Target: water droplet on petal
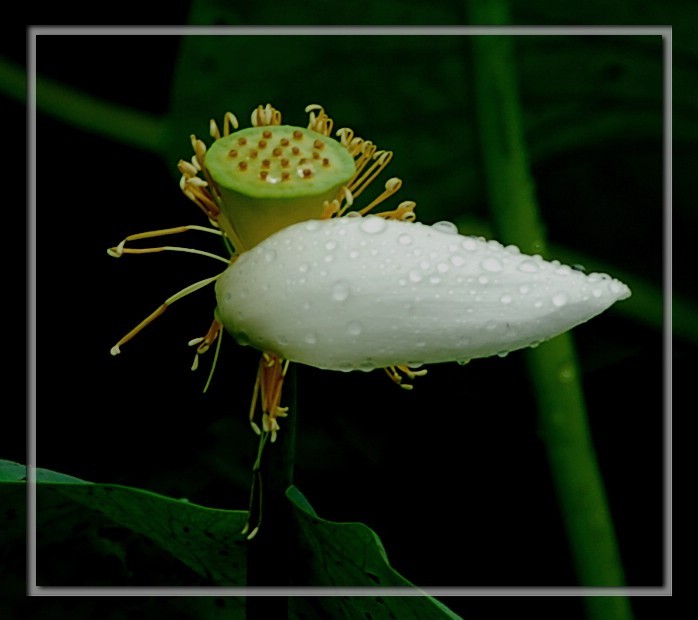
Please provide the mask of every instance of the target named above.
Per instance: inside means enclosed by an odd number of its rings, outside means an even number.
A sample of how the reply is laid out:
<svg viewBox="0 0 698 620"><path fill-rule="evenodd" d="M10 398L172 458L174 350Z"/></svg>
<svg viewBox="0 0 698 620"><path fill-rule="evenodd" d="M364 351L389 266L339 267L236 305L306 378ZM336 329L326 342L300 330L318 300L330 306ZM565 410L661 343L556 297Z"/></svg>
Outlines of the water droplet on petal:
<svg viewBox="0 0 698 620"><path fill-rule="evenodd" d="M458 230L457 226L453 222L447 221L440 221L433 224L432 227L437 230L443 233L448 234L457 234Z"/></svg>
<svg viewBox="0 0 698 620"><path fill-rule="evenodd" d="M526 273L533 273L539 270L537 266L532 260L526 260L521 262L519 266L519 270Z"/></svg>
<svg viewBox="0 0 698 620"><path fill-rule="evenodd" d="M441 273L445 273L449 271L449 265L443 262L437 264L437 271Z"/></svg>
<svg viewBox="0 0 698 620"><path fill-rule="evenodd" d="M317 335L313 332L309 332L305 334L304 340L307 344L314 345L317 341Z"/></svg>
<svg viewBox="0 0 698 620"><path fill-rule="evenodd" d="M360 227L362 231L371 234L376 234L381 232L385 230L387 226L387 223L385 219L377 216L367 216L362 220Z"/></svg>
<svg viewBox="0 0 698 620"><path fill-rule="evenodd" d="M270 263L272 263L276 258L276 251L272 249L270 249L265 252L264 257L265 262Z"/></svg>
<svg viewBox="0 0 698 620"><path fill-rule="evenodd" d="M512 302L512 298L511 295L505 294L500 297L501 304L509 304Z"/></svg>
<svg viewBox="0 0 698 620"><path fill-rule="evenodd" d="M423 276L422 275L418 270L414 269L409 272L408 276L410 280L411 281L415 283L416 283L421 281Z"/></svg>
<svg viewBox="0 0 698 620"><path fill-rule="evenodd" d="M464 265L466 261L465 260L461 255L456 254L450 257L450 261L454 266L459 267Z"/></svg>
<svg viewBox="0 0 698 620"><path fill-rule="evenodd" d="M501 262L497 259L492 257L490 257L483 260L481 264L482 268L486 271L493 272L498 272L502 270L502 266Z"/></svg>
<svg viewBox="0 0 698 620"><path fill-rule="evenodd" d="M350 288L348 283L344 281L339 281L334 284L332 292L332 297L335 301L342 302L348 298L349 294Z"/></svg>
<svg viewBox="0 0 698 620"><path fill-rule="evenodd" d="M333 240L329 240L325 245L325 250L326 248L329 252L330 251L334 250L337 246L337 242Z"/></svg>
<svg viewBox="0 0 698 620"><path fill-rule="evenodd" d="M413 239L412 238L409 234L404 233L398 236L398 243L402 245L407 245L411 243L412 243Z"/></svg>
<svg viewBox="0 0 698 620"><path fill-rule="evenodd" d="M464 249L469 251L473 251L477 249L477 243L475 239L471 237L466 237L461 243L461 245Z"/></svg>
<svg viewBox="0 0 698 620"><path fill-rule="evenodd" d="M307 222L306 221L305 228L306 230L311 232L313 231L317 231L320 227L320 222L316 220L311 220Z"/></svg>
<svg viewBox="0 0 698 620"><path fill-rule="evenodd" d="M353 321L347 324L347 330L350 335L356 336L360 335L363 329L361 323Z"/></svg>
<svg viewBox="0 0 698 620"><path fill-rule="evenodd" d="M620 283L616 281L612 281L610 285L610 289L612 293L617 294L618 294L624 291L626 287Z"/></svg>
<svg viewBox="0 0 698 620"><path fill-rule="evenodd" d="M249 337L246 332L242 331L239 332L235 333L234 336L235 340L242 346L247 346L251 343Z"/></svg>
<svg viewBox="0 0 698 620"><path fill-rule="evenodd" d="M558 293L553 296L552 301L553 305L557 307L561 307L565 305L568 301L568 296L564 293Z"/></svg>

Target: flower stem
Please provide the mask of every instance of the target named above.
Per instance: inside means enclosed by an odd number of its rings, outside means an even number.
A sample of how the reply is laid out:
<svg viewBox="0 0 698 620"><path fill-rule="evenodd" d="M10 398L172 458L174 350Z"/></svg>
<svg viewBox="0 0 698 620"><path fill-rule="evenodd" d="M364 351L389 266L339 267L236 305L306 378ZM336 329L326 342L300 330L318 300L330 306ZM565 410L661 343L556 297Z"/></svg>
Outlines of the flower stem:
<svg viewBox="0 0 698 620"><path fill-rule="evenodd" d="M289 406L289 416L283 419L284 423L275 443L268 442L263 455L258 458L261 473L258 492L263 494L263 522L257 535L248 543L247 566L247 586L252 587L291 586L292 566L291 504L286 498L285 492L293 482L298 409L296 395L296 375L295 364L290 364L284 383L284 403ZM246 620L262 620L287 617L288 598L284 596L254 596L246 598Z"/></svg>
<svg viewBox="0 0 698 620"><path fill-rule="evenodd" d="M33 90L37 111L84 130L146 151L160 153L166 136L166 123L165 119L125 106L109 102L50 79L37 75ZM27 101L27 75L25 69L0 56L0 92L20 102Z"/></svg>
<svg viewBox="0 0 698 620"><path fill-rule="evenodd" d="M624 577L609 509L591 438L573 341L568 332L537 348L526 351L526 360L536 393L540 424L579 582L582 586L624 586ZM483 159L494 223L501 241L505 243L516 243L527 253L545 253L545 234L537 205L526 151L516 79L512 36L475 36L472 41L476 103ZM628 598L590 597L585 599L588 615L594 620L627 620L633 617ZM500 25L509 23L509 8L506 0L471 0L468 4L470 23Z"/></svg>

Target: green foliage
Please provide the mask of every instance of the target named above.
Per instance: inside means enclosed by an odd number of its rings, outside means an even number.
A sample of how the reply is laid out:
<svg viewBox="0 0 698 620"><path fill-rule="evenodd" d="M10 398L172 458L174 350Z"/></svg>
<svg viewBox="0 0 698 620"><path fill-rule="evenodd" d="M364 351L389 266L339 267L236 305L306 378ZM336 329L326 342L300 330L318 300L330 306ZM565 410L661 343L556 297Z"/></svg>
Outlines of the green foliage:
<svg viewBox="0 0 698 620"><path fill-rule="evenodd" d="M119 585L117 580L124 580L121 585L175 585L170 580L179 580L180 585L246 586L246 540L240 533L247 517L246 511L215 510L138 489L116 485L91 483L55 471L36 469L38 585ZM292 486L287 492L295 522L293 547L299 550L293 563L294 585L326 587L415 587L391 567L379 538L371 529L361 523L334 523L320 518L297 488ZM425 595L402 597L348 597L310 599L292 598L288 616L300 620L336 618L459 618L434 599ZM4 460L0 464L0 500L5 509L0 531L0 546L18 549L24 537L25 466ZM234 618L243 617L243 606L223 606ZM215 618L222 606L205 603L209 614L200 617Z"/></svg>

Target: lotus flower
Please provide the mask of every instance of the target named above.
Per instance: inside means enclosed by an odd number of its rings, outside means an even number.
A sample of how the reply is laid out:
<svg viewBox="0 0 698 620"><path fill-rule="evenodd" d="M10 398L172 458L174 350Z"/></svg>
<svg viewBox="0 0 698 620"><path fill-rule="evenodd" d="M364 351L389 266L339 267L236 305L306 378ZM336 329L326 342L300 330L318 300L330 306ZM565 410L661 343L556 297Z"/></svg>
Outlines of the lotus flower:
<svg viewBox="0 0 698 620"><path fill-rule="evenodd" d="M628 286L604 274L585 274L566 265L521 253L517 247L458 234L455 225L444 221L431 226L369 216L307 221L281 230L238 258L216 282L217 317L240 344L248 344L284 359L324 369L340 371L407 368L428 364L500 355L543 342L603 312L616 301L630 296Z"/></svg>
<svg viewBox="0 0 698 620"><path fill-rule="evenodd" d="M336 371L384 369L400 387L411 388L410 380L425 372L420 365L498 355L540 343L594 317L630 293L628 287L604 274L585 274L566 265L521 253L516 247L458 234L455 225L442 221L431 226L413 222L415 202L403 201L396 208L372 215L378 206L402 187L399 178L388 178L383 192L356 212L349 210L393 157L345 127L337 131L338 141L331 138L333 122L319 105L308 106L308 128L282 125L280 112L268 105L252 112L252 128L238 130L238 120L228 112L222 130L211 120L211 147L192 135L193 159L179 162L182 192L204 211L214 227L188 226L132 235L108 251L112 256L173 250L211 256L229 265L223 272L186 287L168 300L112 347L112 354L177 300L215 281L217 305L214 321L206 334L189 342L198 348L194 363L218 338L223 326L243 345L252 345L262 352L250 413L252 429L277 437L278 421L288 410L280 404L284 378L290 361ZM194 230L222 235L233 256L228 259L195 249L178 247L126 248L127 242ZM253 421L261 399L262 429Z"/></svg>

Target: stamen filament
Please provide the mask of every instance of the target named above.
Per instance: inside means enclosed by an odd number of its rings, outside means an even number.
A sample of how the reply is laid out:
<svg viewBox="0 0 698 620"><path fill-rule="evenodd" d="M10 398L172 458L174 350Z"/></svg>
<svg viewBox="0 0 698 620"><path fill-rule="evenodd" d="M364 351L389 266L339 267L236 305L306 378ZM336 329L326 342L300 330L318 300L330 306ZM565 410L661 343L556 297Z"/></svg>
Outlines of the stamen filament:
<svg viewBox="0 0 698 620"><path fill-rule="evenodd" d="M226 264L230 264L229 259L205 251L192 248L173 246L165 246L149 248L122 248L119 250L118 246L115 248L111 248L107 251L109 255L117 258L124 254L143 254L156 253L164 251L171 251L189 253L209 257L222 262Z"/></svg>
<svg viewBox="0 0 698 620"><path fill-rule="evenodd" d="M120 353L120 346L128 342L143 329L166 311L171 304L217 280L222 274L221 274L199 281L188 286L170 297L152 313L131 330L114 345L111 350L111 355L116 355Z"/></svg>

